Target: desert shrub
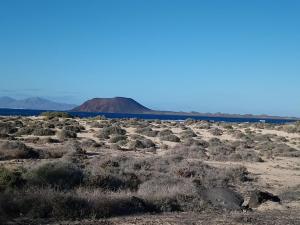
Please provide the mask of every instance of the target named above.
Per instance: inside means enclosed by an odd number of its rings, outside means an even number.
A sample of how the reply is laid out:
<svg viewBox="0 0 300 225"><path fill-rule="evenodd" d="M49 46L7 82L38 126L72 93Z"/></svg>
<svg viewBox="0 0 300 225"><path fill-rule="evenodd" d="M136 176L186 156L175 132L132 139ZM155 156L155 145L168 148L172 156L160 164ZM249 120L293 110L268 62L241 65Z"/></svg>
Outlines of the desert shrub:
<svg viewBox="0 0 300 225"><path fill-rule="evenodd" d="M26 135L31 135L33 133L34 129L33 127L23 127L19 129L16 134L17 136Z"/></svg>
<svg viewBox="0 0 300 225"><path fill-rule="evenodd" d="M129 149L141 149L155 147L155 144L152 140L148 139L143 139L141 140L134 140L130 141L128 145L129 147Z"/></svg>
<svg viewBox="0 0 300 225"><path fill-rule="evenodd" d="M266 135L255 134L257 135L252 135L251 138L252 139L255 141L260 142L267 142L271 141L271 139L270 135L264 134Z"/></svg>
<svg viewBox="0 0 300 225"><path fill-rule="evenodd" d="M187 118L184 122L185 125L189 125L188 126L193 124L197 122L197 121L191 118Z"/></svg>
<svg viewBox="0 0 300 225"><path fill-rule="evenodd" d="M158 133L158 131L153 130L149 127L146 127L142 128L137 128L135 132L136 133L142 135L144 135L150 137L156 137Z"/></svg>
<svg viewBox="0 0 300 225"><path fill-rule="evenodd" d="M64 127L64 129L75 133L78 133L85 129L84 127L77 125L68 125Z"/></svg>
<svg viewBox="0 0 300 225"><path fill-rule="evenodd" d="M173 134L169 134L171 135L160 136L160 140L163 141L178 142L180 142L180 138Z"/></svg>
<svg viewBox="0 0 300 225"><path fill-rule="evenodd" d="M183 144L186 146L190 146L194 145L197 146L201 146L205 148L206 148L210 145L209 144L207 141L200 139L199 139L188 138L183 140Z"/></svg>
<svg viewBox="0 0 300 225"><path fill-rule="evenodd" d="M91 126L91 128L103 128L104 127L103 123L97 122L98 121L94 121L87 124Z"/></svg>
<svg viewBox="0 0 300 225"><path fill-rule="evenodd" d="M209 130L210 133L215 136L220 136L224 133L223 132L221 129L217 128L213 128Z"/></svg>
<svg viewBox="0 0 300 225"><path fill-rule="evenodd" d="M146 204L150 205L154 211L161 212L187 211L201 211L203 208L203 201L200 200L200 196L198 195L197 190L193 184L190 180L174 179L170 178L166 179L157 178L148 181L140 185L138 193L146 202Z"/></svg>
<svg viewBox="0 0 300 225"><path fill-rule="evenodd" d="M223 157L223 158L221 157L222 160L235 161L241 161L258 162L263 162L262 158L260 157L259 156L255 151L247 149L246 151L246 149L243 151L235 152L230 154L230 155Z"/></svg>
<svg viewBox="0 0 300 225"><path fill-rule="evenodd" d="M66 112L44 112L39 115L42 116L43 116L47 118L47 119L60 118L72 118L74 117L70 114Z"/></svg>
<svg viewBox="0 0 300 225"><path fill-rule="evenodd" d="M281 193L280 194L280 199L282 199L284 201L299 201L300 199L300 185L298 185L294 187L290 187L286 189Z"/></svg>
<svg viewBox="0 0 300 225"><path fill-rule="evenodd" d="M13 159L19 159L34 158L38 158L39 156L38 152L35 151L31 148L27 146L23 143L19 141L2 141L4 142L0 142L0 160Z"/></svg>
<svg viewBox="0 0 300 225"><path fill-rule="evenodd" d="M277 138L276 136L276 141L283 142L288 142L288 139L282 136L278 136Z"/></svg>
<svg viewBox="0 0 300 225"><path fill-rule="evenodd" d="M57 188L62 189L69 189L73 188L81 183L83 179L83 174L82 170L73 164L64 162L57 161L59 162L46 163L35 168L29 171L26 175L27 181L28 179L29 184L39 186L48 186Z"/></svg>
<svg viewBox="0 0 300 225"><path fill-rule="evenodd" d="M63 130L57 132L57 137L61 140L63 140L71 138L77 138L77 134L75 132L63 129Z"/></svg>
<svg viewBox="0 0 300 225"><path fill-rule="evenodd" d="M53 129L45 128L41 128L39 129L34 129L33 133L32 134L36 136L50 136L55 135L55 131L51 130Z"/></svg>
<svg viewBox="0 0 300 225"><path fill-rule="evenodd" d="M140 140L145 139L145 137L138 134L131 134L130 137L131 139L136 140Z"/></svg>
<svg viewBox="0 0 300 225"><path fill-rule="evenodd" d="M201 159L207 159L208 157L206 153L206 151L202 146L196 145L188 145L190 146L182 145L178 144L168 151L167 155L179 156L184 158Z"/></svg>
<svg viewBox="0 0 300 225"><path fill-rule="evenodd" d="M22 177L22 171L20 170L10 170L2 166L0 166L0 192L6 189L7 188L13 188L18 187L18 188L22 187L25 183L25 181Z"/></svg>
<svg viewBox="0 0 300 225"><path fill-rule="evenodd" d="M120 141L126 140L128 138L124 135L112 135L109 140L110 143L116 143Z"/></svg>
<svg viewBox="0 0 300 225"><path fill-rule="evenodd" d="M159 131L158 135L161 137L164 136L172 135L174 133L172 131L168 129L164 129L164 130Z"/></svg>
<svg viewBox="0 0 300 225"><path fill-rule="evenodd" d="M91 139L87 139L81 142L81 147L84 149L95 148L102 147L103 145L103 143L96 142L95 140Z"/></svg>
<svg viewBox="0 0 300 225"><path fill-rule="evenodd" d="M208 129L206 130L210 129L211 125L209 122L203 122L201 121L198 125L197 123L197 128L200 129Z"/></svg>
<svg viewBox="0 0 300 225"><path fill-rule="evenodd" d="M211 138L208 142L210 147L211 146L219 146L223 144L223 143L220 139L216 138Z"/></svg>
<svg viewBox="0 0 300 225"><path fill-rule="evenodd" d="M238 139L244 139L246 136L244 133L239 130L234 130L232 133L233 137L237 138Z"/></svg>
<svg viewBox="0 0 300 225"><path fill-rule="evenodd" d="M189 138L196 137L197 135L192 131L194 130L188 129L180 133L180 137L184 139Z"/></svg>
<svg viewBox="0 0 300 225"><path fill-rule="evenodd" d="M233 128L232 124L228 123L221 123L221 125L224 129L228 130L232 130Z"/></svg>
<svg viewBox="0 0 300 225"><path fill-rule="evenodd" d="M41 138L36 137L38 138L38 139L37 143L41 144L54 143L59 143L59 140L49 137Z"/></svg>
<svg viewBox="0 0 300 225"><path fill-rule="evenodd" d="M0 122L0 134L11 134L16 133L18 129L14 126L15 125L9 122Z"/></svg>
<svg viewBox="0 0 300 225"><path fill-rule="evenodd" d="M48 123L44 123L44 128L54 129L55 128L55 124L53 123L51 123L51 121Z"/></svg>
<svg viewBox="0 0 300 225"><path fill-rule="evenodd" d="M0 197L0 212L3 211L11 219L17 218L21 215L27 218L33 219L38 218L53 218L58 220L67 219L98 218L104 218L114 216L128 215L143 212L147 212L148 210L143 200L137 197L124 193L112 194L80 189L66 193L50 189L42 189L40 190L31 190L20 192L16 192L12 193L15 197L11 199L10 194L5 194Z"/></svg>
<svg viewBox="0 0 300 225"><path fill-rule="evenodd" d="M35 144L40 142L40 137L27 137L23 139L24 142L29 143L34 143Z"/></svg>
<svg viewBox="0 0 300 225"><path fill-rule="evenodd" d="M209 151L210 155L218 156L222 157L230 154L236 151L235 150L232 146L231 146L223 143L222 145L212 146L211 145L208 149L208 153Z"/></svg>
<svg viewBox="0 0 300 225"><path fill-rule="evenodd" d="M126 134L126 130L125 130L118 126L114 125L115 126L111 126L103 128L97 135L97 137L107 139L111 136L109 135L124 135Z"/></svg>
<svg viewBox="0 0 300 225"><path fill-rule="evenodd" d="M203 171L200 172L200 174L197 174L196 179L199 179L201 184L206 187L208 188L213 187L227 187L232 185L236 185L238 184L249 180L248 175L247 169L246 168L242 166L223 168L217 168L206 166L204 166Z"/></svg>
<svg viewBox="0 0 300 225"><path fill-rule="evenodd" d="M296 149L291 147L284 143L278 143L270 141L265 141L267 142L261 142L257 144L256 143L255 149L260 151L261 154L267 157L277 156L288 157L300 157L300 151Z"/></svg>
<svg viewBox="0 0 300 225"><path fill-rule="evenodd" d="M130 173L122 172L119 174L111 174L106 172L102 172L99 174L90 175L88 179L85 182L86 185L99 188L106 190L113 191L127 190L136 191L141 182L137 176L133 173Z"/></svg>

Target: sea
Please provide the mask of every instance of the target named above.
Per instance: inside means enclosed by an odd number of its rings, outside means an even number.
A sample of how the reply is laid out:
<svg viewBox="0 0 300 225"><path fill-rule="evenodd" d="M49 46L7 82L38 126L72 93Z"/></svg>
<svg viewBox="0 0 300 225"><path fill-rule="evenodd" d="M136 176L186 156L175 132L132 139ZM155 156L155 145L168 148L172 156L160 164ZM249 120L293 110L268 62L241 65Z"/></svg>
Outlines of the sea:
<svg viewBox="0 0 300 225"><path fill-rule="evenodd" d="M163 120L185 120L189 118L196 120L201 120L215 122L222 122L253 123L260 122L276 124L283 124L297 121L298 120L286 119L276 119L254 118L246 118L224 117L217 117L201 116L179 115L170 115L148 114L133 114L111 113L101 113L79 112L74 112L66 111L74 116L82 118L94 117L99 115L104 116L107 118L130 118L147 119L152 120L156 119ZM38 116L43 112L50 111L48 110L38 110L18 109L14 109L0 108L0 116Z"/></svg>

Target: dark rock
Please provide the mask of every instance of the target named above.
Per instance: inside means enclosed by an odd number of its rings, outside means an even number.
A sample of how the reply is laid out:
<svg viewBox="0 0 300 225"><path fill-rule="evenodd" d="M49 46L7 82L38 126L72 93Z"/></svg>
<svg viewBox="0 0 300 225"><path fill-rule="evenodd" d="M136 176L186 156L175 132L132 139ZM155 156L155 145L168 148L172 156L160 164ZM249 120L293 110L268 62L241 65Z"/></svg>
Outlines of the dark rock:
<svg viewBox="0 0 300 225"><path fill-rule="evenodd" d="M250 199L248 205L249 208L255 208L259 206L261 204L267 201L280 202L280 198L279 197L272 194L273 193L258 191L260 190L256 190L251 194Z"/></svg>

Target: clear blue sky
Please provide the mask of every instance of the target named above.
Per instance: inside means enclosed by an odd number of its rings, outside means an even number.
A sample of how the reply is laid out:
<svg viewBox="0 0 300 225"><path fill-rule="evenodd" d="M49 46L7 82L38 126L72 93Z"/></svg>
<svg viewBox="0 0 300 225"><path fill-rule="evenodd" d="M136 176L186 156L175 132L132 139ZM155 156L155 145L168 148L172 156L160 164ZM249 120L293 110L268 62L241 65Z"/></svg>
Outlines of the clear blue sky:
<svg viewBox="0 0 300 225"><path fill-rule="evenodd" d="M300 116L300 0L208 0L204 1L174 0L111 0L103 1L81 0L0 0L0 96L24 97L33 96L40 96L65 102L78 103L94 97L109 97L120 96L131 97L151 108L164 110L212 112L244 113Z"/></svg>

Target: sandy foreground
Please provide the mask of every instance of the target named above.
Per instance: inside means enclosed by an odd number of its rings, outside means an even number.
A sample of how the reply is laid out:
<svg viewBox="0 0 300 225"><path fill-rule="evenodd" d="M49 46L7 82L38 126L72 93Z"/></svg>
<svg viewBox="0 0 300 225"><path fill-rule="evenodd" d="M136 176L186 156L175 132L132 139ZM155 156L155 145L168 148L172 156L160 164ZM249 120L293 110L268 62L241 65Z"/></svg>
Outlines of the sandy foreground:
<svg viewBox="0 0 300 225"><path fill-rule="evenodd" d="M75 140L82 144L88 141L99 144L98 147L84 147L85 155L83 162L88 165L102 155L113 157L125 154L129 157L137 159L145 159L155 157L167 157L175 149L187 142L196 141L203 141L209 145L204 147L204 158L198 158L192 153L183 155L187 161L192 162L200 161L212 167L223 169L241 166L246 168L251 178L251 182L235 184L232 188L242 194L244 199L243 205L247 205L251 191L259 189L280 197L281 202L265 201L250 210L223 210L219 211L211 210L200 212L173 212L151 213L141 213L133 215L119 216L106 219L62 219L57 223L57 219L49 218L44 219L38 218L34 219L23 217L19 217L7 222L9 224L128 224L300 224L300 132L289 129L297 125L280 125L233 123L228 124L189 120L180 122L170 121L116 120L110 120L102 118L84 119L72 119L58 118L56 124L62 121L63 125L56 125L49 128L55 132L51 135L27 134L21 134L13 133L8 136L2 135L1 142L12 139L21 141L27 146L40 151L51 149L57 149L62 146L68 141ZM12 169L23 167L27 169L46 162L55 162L60 158L48 157L33 159L1 158L0 152L0 165ZM120 136L120 140L112 144L112 135L105 137L100 133L107 127L116 125L127 132L121 135L126 136L125 142ZM20 118L12 117L1 117L3 123L19 120L24 124L50 123L48 119L41 117ZM61 137L59 132L66 126L64 123L70 119L72 126L81 126L83 130L77 131L77 138ZM236 155L244 149L240 147L235 148L234 153L229 154L227 148L237 142L243 142L243 146L250 141L250 146L246 147L250 154L240 157ZM138 135L149 140L155 145L147 146L141 146L135 142ZM167 130L181 140L164 138L159 134ZM213 139L217 139L226 147L220 148L212 148ZM151 131L155 131L156 135L144 133L137 129L150 127ZM223 153L215 152L219 149L225 149ZM185 134L187 130L196 135ZM49 139L58 140L52 143Z"/></svg>

